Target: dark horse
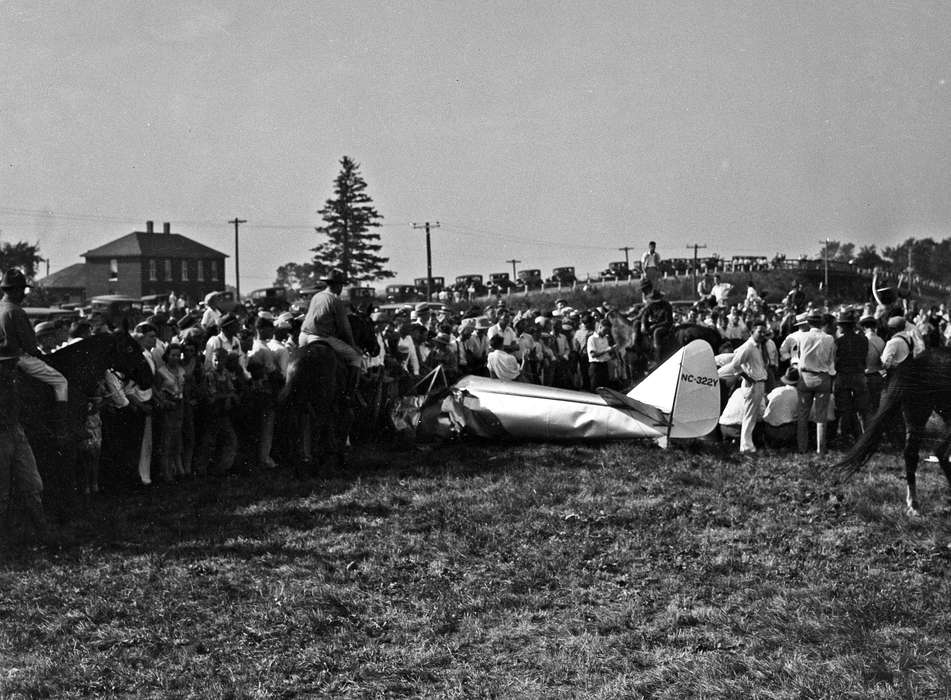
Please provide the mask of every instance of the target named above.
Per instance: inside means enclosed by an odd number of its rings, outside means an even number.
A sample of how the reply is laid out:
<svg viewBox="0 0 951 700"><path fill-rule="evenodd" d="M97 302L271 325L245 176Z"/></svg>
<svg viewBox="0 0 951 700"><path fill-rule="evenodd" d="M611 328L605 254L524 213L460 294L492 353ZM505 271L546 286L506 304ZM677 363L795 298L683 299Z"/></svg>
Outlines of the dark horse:
<svg viewBox="0 0 951 700"><path fill-rule="evenodd" d="M344 468L346 443L354 418L358 396L347 394L347 367L330 345L320 341L314 341L292 353L284 385L279 400L284 419L289 423L289 432L296 444L290 456L295 465L295 474L302 477L308 464ZM375 355L380 349L372 322L366 314L350 314L349 319L353 336L358 348L369 355Z"/></svg>
<svg viewBox="0 0 951 700"><path fill-rule="evenodd" d="M142 387L150 387L152 383L152 372L144 357L142 347L126 332L96 335L71 344L42 358L51 366L59 371L68 380L68 396L65 439L57 439L51 427L55 403L52 388L26 375L19 384L21 403L21 421L35 455L39 469L49 488L48 492L58 506L65 507L72 500L73 478L78 445L85 434L84 430L88 398L94 394L107 369L113 369L124 378L133 380Z"/></svg>
<svg viewBox="0 0 951 700"><path fill-rule="evenodd" d="M906 440L903 452L907 488L906 501L909 515L917 515L919 506L916 488L916 474L919 450L927 421L934 411L944 419L951 415L951 348L930 348L917 358L905 360L893 375L885 392L882 396L878 412L870 420L863 434L846 456L832 468L845 477L852 476L875 452L884 433L899 414L904 419ZM946 432L935 452L942 470L951 485L951 469L948 452L951 447L951 432Z"/></svg>
<svg viewBox="0 0 951 700"><path fill-rule="evenodd" d="M630 324L623 316L613 312L608 317L612 324L612 334L617 345L630 356L628 363L631 368L632 379L636 379L648 368L648 360L653 357L653 342L650 335L641 332L639 323ZM684 323L675 325L665 337L661 346L660 362L664 361L681 348L698 339L706 341L711 347L715 354L719 352L724 340L716 328L696 323Z"/></svg>

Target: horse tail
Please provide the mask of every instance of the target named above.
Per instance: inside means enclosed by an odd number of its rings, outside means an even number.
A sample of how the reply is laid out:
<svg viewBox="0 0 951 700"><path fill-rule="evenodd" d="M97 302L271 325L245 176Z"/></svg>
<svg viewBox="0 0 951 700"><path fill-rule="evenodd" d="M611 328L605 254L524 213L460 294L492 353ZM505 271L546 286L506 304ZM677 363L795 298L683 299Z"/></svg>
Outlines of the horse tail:
<svg viewBox="0 0 951 700"><path fill-rule="evenodd" d="M893 381L891 385L882 396L878 411L870 420L861 436L849 452L838 462L833 466L833 470L844 478L850 478L873 456L893 416L898 411L906 389L900 381Z"/></svg>

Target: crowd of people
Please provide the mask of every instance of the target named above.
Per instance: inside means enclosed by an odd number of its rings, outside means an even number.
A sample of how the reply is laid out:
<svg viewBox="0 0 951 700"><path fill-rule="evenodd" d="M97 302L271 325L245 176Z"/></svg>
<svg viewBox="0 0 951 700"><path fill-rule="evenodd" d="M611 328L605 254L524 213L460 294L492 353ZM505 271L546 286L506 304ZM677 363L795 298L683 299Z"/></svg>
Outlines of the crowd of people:
<svg viewBox="0 0 951 700"><path fill-rule="evenodd" d="M213 293L194 308L183 302L162 304L131 330L155 378L146 388L108 371L88 400L82 433L76 489L90 495L126 484L143 487L206 475L221 476L244 470L270 470L296 457L297 436L282 434L277 401L296 348L318 339L333 345L349 368L348 395L354 397L367 377L386 378L388 392L376 393L376 401L431 389L434 376L449 384L467 374L589 392L603 386L624 390L663 359L665 345L676 327L692 325L716 329L720 341L716 356L725 405L720 421L722 434L738 438L740 452L751 453L764 444L826 451L834 425L840 440L854 439L875 409L888 373L908 357L949 340L948 315L943 307L919 309L905 301L829 308L808 300L799 284L777 305L766 304L751 282L741 299L719 278L699 287L697 303L674 309L651 277L644 277L641 301L624 310L605 302L586 308L572 308L564 297L545 309L499 297L484 306L469 304L462 308L422 302L383 311L366 302L352 311L372 323L376 350L356 349L341 291L345 278L333 270L305 314L240 306L225 311ZM110 329L102 315L93 313L66 326L47 322L25 327L21 304L26 280L9 270L3 277L4 300L0 305L0 363L8 374L14 367L52 385L58 401L65 401L63 380L41 360L46 353ZM19 478L21 491L42 488L11 453L13 425L0 424L0 510L5 512L11 484Z"/></svg>

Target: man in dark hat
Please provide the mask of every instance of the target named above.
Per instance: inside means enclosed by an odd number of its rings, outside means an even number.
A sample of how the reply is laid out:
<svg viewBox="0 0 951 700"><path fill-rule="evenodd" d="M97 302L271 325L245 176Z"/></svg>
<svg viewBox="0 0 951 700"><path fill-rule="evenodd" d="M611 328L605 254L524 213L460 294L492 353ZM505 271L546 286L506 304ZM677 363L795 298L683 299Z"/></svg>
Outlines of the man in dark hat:
<svg viewBox="0 0 951 700"><path fill-rule="evenodd" d="M335 350L348 369L347 393L350 397L355 393L362 370L362 354L357 348L348 318L346 305L340 298L343 287L347 282L347 277L343 271L333 268L323 279L327 286L312 297L309 307L301 328L300 337L300 347L317 340L325 342Z"/></svg>
<svg viewBox="0 0 951 700"><path fill-rule="evenodd" d="M0 280L0 288L3 294L0 304L0 360L15 359L18 369L52 387L56 402L51 427L56 435L65 435L66 408L68 395L68 383L63 375L40 359L42 354L38 348L36 335L22 306L28 284L25 276L20 270L13 268L6 271Z"/></svg>
<svg viewBox="0 0 951 700"><path fill-rule="evenodd" d="M869 394L865 371L869 345L866 336L857 330L856 317L852 311L846 310L839 313L836 319L838 331L835 341L836 347L835 357L836 373L834 388L834 396L839 433L843 438L848 437L854 441L863 431L869 417Z"/></svg>
<svg viewBox="0 0 951 700"><path fill-rule="evenodd" d="M655 288L651 294L647 305L643 309L640 320L641 329L645 336L651 339L655 364L659 364L662 358L664 347L674 323L674 316L673 309L660 290Z"/></svg>

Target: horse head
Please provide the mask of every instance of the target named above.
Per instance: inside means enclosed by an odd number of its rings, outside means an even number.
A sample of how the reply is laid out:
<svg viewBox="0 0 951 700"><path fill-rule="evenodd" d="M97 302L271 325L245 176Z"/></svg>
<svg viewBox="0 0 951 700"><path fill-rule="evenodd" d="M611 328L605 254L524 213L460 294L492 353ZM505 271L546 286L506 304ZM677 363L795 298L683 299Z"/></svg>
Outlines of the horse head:
<svg viewBox="0 0 951 700"><path fill-rule="evenodd" d="M371 356L377 355L381 349L376 335L374 323L368 315L359 313L351 313L347 316L350 324L353 337L357 347L363 352Z"/></svg>
<svg viewBox="0 0 951 700"><path fill-rule="evenodd" d="M109 368L113 369L130 379L143 388L151 387L153 382L153 373L151 368L144 356L142 347L130 334L124 331L117 331L111 334L112 344L108 358Z"/></svg>

